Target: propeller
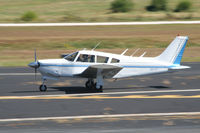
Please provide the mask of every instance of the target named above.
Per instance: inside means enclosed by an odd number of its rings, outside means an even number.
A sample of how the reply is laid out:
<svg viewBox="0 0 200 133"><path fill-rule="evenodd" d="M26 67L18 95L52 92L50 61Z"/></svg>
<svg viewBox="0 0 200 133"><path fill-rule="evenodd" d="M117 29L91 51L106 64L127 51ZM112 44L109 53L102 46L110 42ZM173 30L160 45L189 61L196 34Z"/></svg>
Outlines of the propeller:
<svg viewBox="0 0 200 133"><path fill-rule="evenodd" d="M35 61L28 64L28 66L34 68L35 70L35 81L36 79L37 70L40 66L40 64L37 60L36 48L34 51L34 55Z"/></svg>
<svg viewBox="0 0 200 133"><path fill-rule="evenodd" d="M34 49L35 63L36 61L38 65L37 59L37 56L36 49ZM35 80L36 80L37 68L36 66L35 69Z"/></svg>

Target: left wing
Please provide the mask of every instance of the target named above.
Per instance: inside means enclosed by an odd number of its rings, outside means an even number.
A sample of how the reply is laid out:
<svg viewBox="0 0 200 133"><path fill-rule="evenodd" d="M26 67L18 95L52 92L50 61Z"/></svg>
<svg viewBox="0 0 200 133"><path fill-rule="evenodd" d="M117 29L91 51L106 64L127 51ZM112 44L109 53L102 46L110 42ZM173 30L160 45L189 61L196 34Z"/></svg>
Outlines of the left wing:
<svg viewBox="0 0 200 133"><path fill-rule="evenodd" d="M122 67L115 66L113 65L102 64L100 65L93 65L89 66L86 70L81 73L82 74L74 75L77 76L87 78L95 78L97 77L97 73L100 72L104 79L105 78L111 78L119 72L122 68Z"/></svg>

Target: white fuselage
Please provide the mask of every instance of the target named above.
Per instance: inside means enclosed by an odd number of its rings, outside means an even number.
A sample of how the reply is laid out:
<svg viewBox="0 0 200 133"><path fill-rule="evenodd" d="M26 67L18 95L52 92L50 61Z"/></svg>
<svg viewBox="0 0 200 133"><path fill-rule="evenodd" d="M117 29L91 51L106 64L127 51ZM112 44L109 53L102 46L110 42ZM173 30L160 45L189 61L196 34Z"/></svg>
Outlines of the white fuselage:
<svg viewBox="0 0 200 133"><path fill-rule="evenodd" d="M83 50L78 52L77 53L77 54L73 61L70 61L64 58L62 59L55 59L39 60L40 66L38 69L41 74L46 78L50 78L69 77L73 77L76 75L80 74L87 69L90 65L106 64L121 67L123 68L114 76L111 78L122 78L136 76L152 74L157 73L167 72L171 64L167 64L163 62L156 60L156 58L142 57L134 57L115 54L105 53L104 52L90 51ZM83 54L94 55L95 59L94 62L82 62L78 61L80 54ZM98 56L107 57L107 63L98 62ZM116 59L120 61L118 62L112 63L112 59Z"/></svg>

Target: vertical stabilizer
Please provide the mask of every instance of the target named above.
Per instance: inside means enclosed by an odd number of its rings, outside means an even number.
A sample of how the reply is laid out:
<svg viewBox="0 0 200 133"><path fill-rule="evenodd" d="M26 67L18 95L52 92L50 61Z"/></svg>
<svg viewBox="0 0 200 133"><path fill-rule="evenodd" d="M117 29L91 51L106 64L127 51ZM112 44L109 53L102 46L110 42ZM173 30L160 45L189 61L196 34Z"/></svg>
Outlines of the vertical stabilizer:
<svg viewBox="0 0 200 133"><path fill-rule="evenodd" d="M164 51L163 53L162 53L158 56L155 58L158 59L160 61L169 63L174 64L175 64L179 65L181 61L182 57L186 44L188 40L188 37L186 36L177 36Z"/></svg>

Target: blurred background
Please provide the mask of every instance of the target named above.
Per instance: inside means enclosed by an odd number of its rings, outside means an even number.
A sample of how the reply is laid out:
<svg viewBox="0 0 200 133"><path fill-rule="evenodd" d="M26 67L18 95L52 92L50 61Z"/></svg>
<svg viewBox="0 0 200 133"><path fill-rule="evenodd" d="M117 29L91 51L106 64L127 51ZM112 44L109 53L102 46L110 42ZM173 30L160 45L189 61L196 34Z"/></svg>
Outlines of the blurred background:
<svg viewBox="0 0 200 133"><path fill-rule="evenodd" d="M200 61L200 24L194 24L187 25L181 24L175 24L173 25L152 25L118 26L92 26L52 27L0 27L0 66L25 66L33 60L33 52L36 48L38 53L38 58L59 58L61 53L68 53L85 48L89 49L94 47L97 43L101 42L101 43L97 50L117 53L121 53L126 48L130 49L127 55L131 54L138 48L142 48L135 56L141 55L144 51L148 51L145 56L155 56L162 52L167 45L172 41L177 34L189 36L189 40L183 60L189 62ZM121 22L144 21L185 21L199 20L200 16L200 0L0 0L0 23L55 23L60 22L64 23L73 22Z"/></svg>

